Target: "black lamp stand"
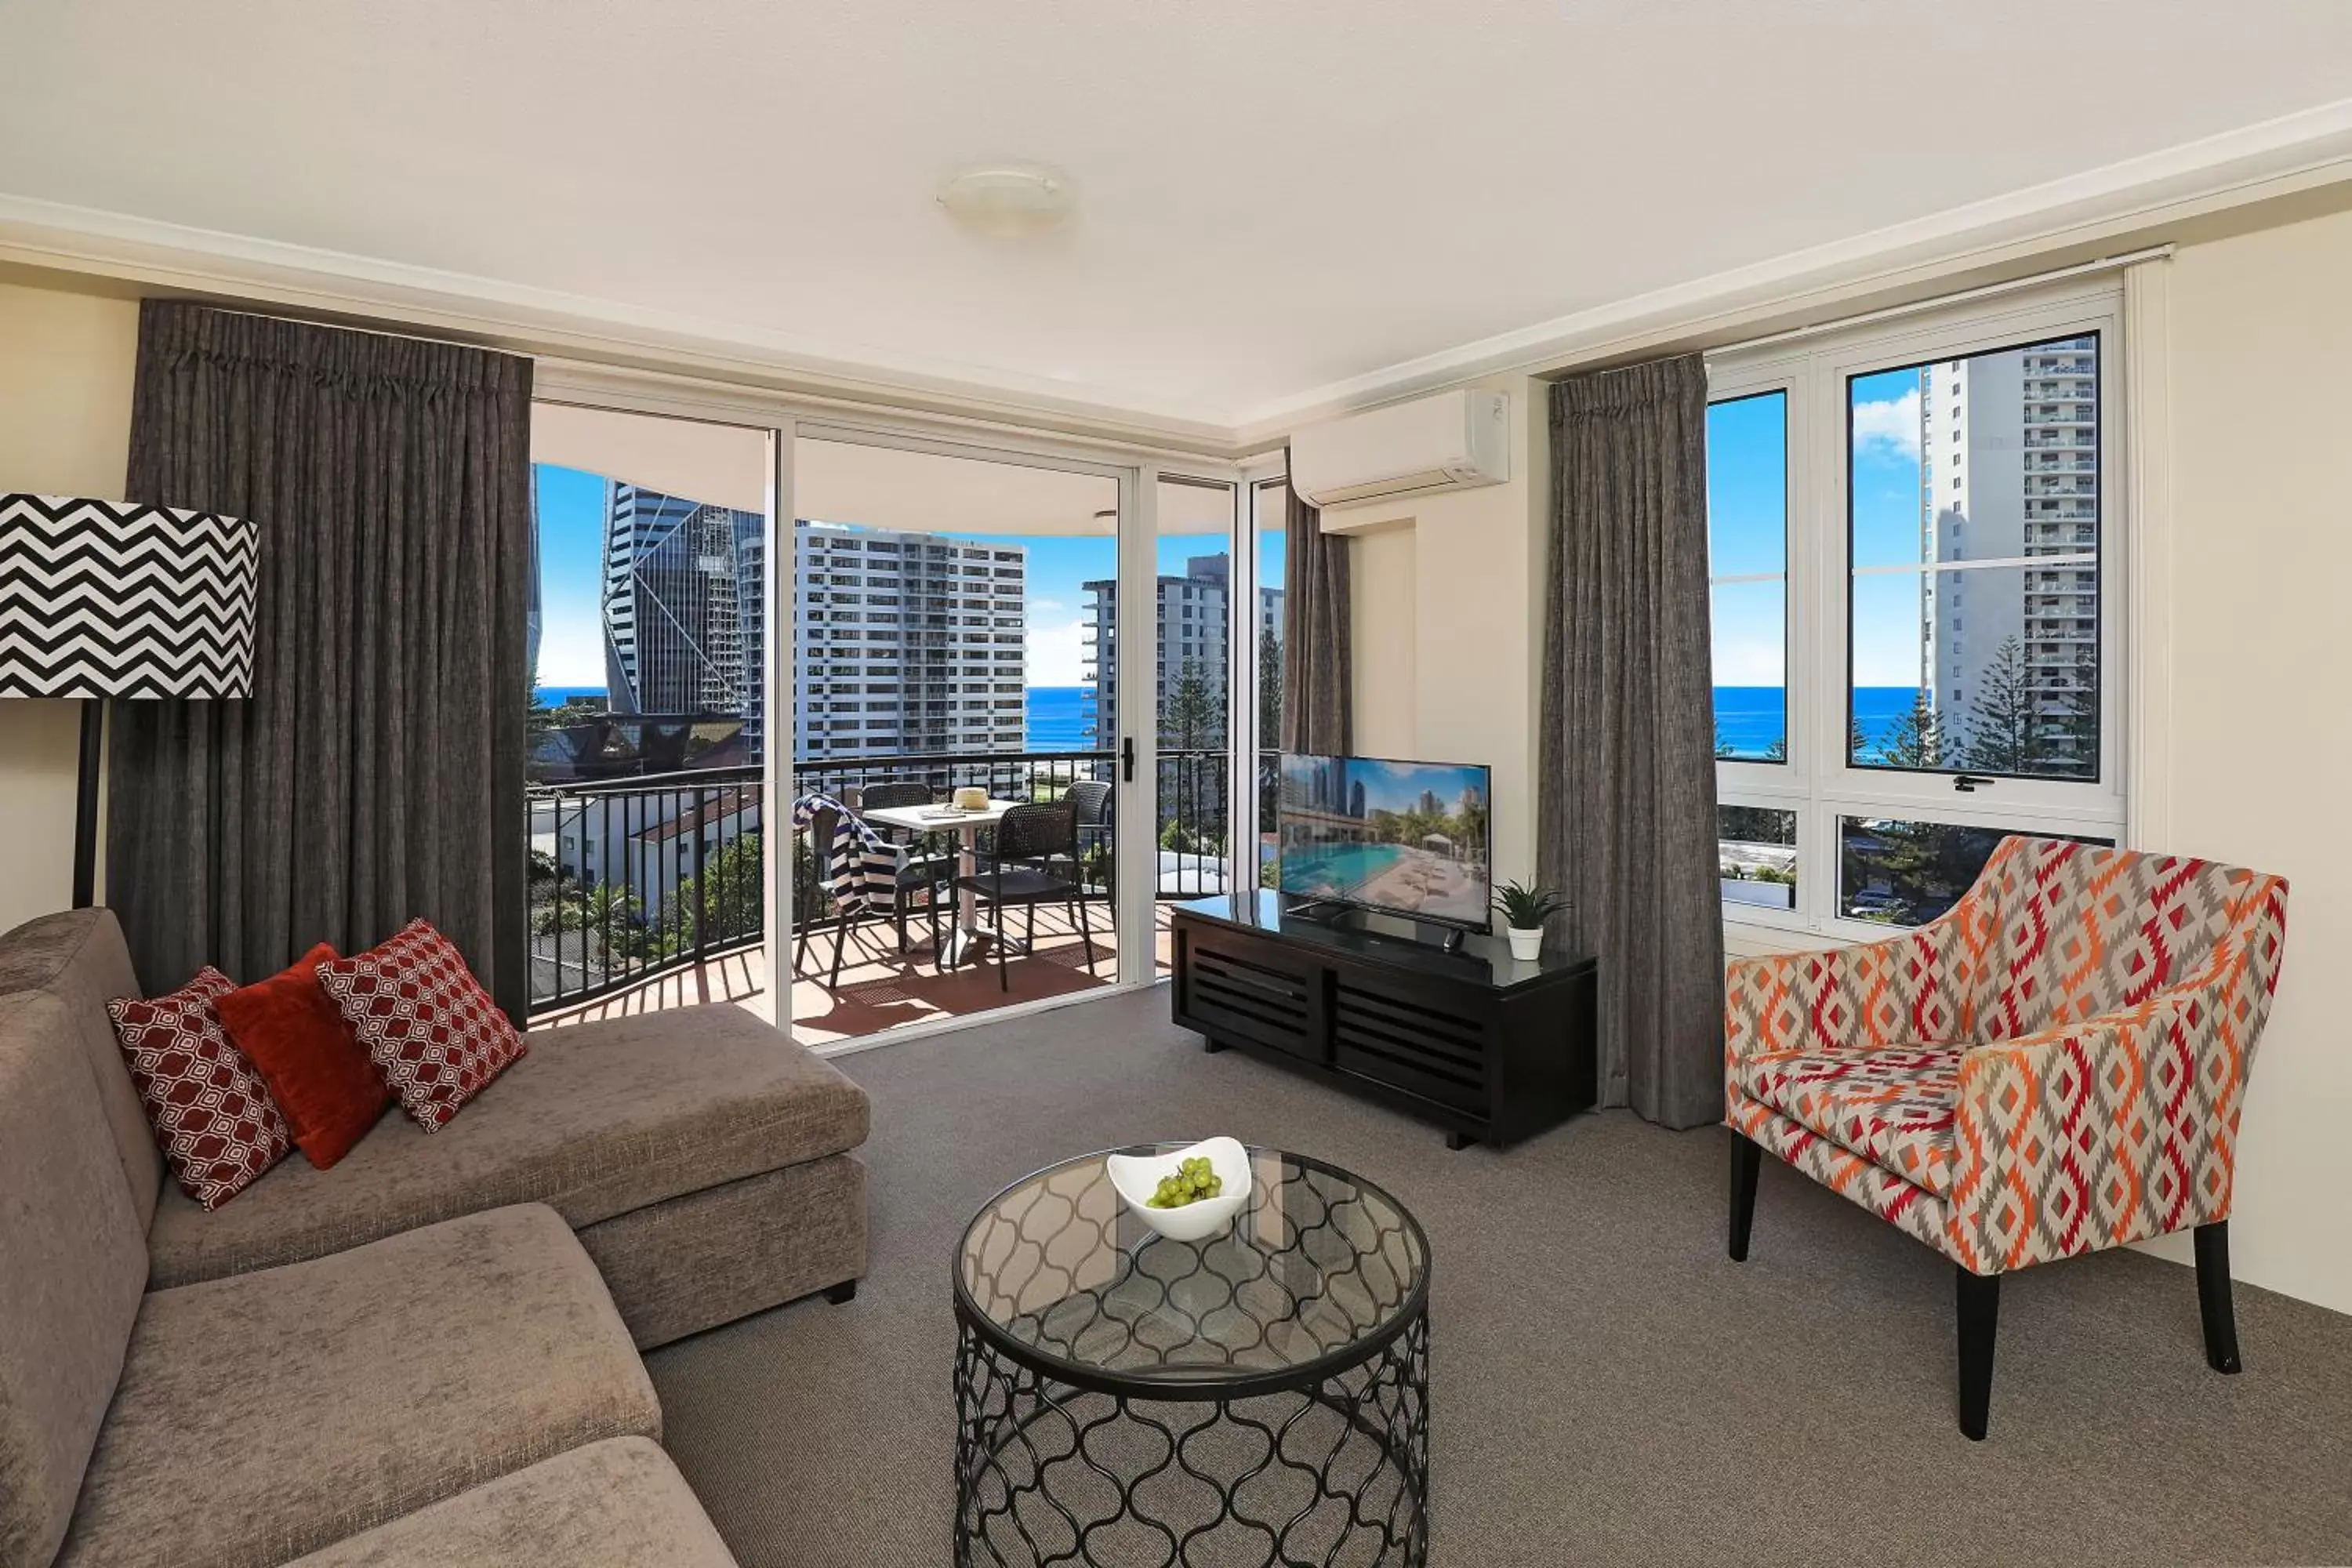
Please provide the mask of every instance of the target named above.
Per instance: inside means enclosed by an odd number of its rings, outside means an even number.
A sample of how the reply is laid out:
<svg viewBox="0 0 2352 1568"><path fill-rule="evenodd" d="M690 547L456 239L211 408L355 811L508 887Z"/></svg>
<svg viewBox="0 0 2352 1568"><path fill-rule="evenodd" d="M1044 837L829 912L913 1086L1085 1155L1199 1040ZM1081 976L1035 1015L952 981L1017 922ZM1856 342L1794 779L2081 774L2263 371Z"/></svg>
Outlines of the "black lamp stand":
<svg viewBox="0 0 2352 1568"><path fill-rule="evenodd" d="M95 901L95 869L98 832L99 784L103 756L106 698L86 698L82 700L73 868L72 908L89 908Z"/></svg>

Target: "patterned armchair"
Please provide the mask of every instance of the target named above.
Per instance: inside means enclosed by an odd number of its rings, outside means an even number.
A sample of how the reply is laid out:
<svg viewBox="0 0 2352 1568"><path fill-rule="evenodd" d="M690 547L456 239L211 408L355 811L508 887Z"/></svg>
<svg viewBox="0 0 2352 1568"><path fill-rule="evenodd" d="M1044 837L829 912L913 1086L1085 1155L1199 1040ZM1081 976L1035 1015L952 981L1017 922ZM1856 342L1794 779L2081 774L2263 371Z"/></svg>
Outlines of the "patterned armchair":
<svg viewBox="0 0 2352 1568"><path fill-rule="evenodd" d="M1733 963L1727 973L1727 1123L1733 1129L1729 1257L1747 1258L1759 1159L1765 1150L1951 1258L1957 1268L1961 1429L1972 1439L1985 1436L2000 1275L2013 1269L2193 1227L2207 1359L2221 1373L2239 1370L2226 1254L2234 1149L2249 1065L2278 978L2288 892L2284 879L2209 862L2013 837L2001 841L1973 888L1944 917L1889 942Z"/></svg>

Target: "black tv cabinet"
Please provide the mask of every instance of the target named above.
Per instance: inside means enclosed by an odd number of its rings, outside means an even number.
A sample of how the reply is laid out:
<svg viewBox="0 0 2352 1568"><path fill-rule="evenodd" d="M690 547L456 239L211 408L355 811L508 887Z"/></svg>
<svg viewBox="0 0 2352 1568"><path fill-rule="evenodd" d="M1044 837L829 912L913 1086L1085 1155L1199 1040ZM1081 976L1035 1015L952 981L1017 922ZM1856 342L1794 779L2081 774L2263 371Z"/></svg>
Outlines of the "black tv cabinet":
<svg viewBox="0 0 2352 1568"><path fill-rule="evenodd" d="M1454 953L1419 937L1412 922L1353 910L1309 918L1298 912L1302 900L1263 889L1252 900L1211 899L1178 905L1172 918L1174 1022L1205 1037L1207 1050L1235 1048L1387 1102L1444 1128L1454 1149L1476 1141L1504 1146L1550 1128L1597 1101L1594 961L1549 950L1536 961L1515 961L1504 938L1469 934Z"/></svg>

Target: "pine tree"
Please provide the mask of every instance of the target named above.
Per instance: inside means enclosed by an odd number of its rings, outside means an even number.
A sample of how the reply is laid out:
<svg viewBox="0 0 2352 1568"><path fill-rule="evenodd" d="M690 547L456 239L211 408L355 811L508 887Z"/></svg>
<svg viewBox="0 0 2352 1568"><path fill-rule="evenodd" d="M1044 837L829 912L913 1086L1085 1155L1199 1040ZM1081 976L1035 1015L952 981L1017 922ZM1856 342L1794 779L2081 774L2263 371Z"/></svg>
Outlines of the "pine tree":
<svg viewBox="0 0 2352 1568"><path fill-rule="evenodd" d="M2052 722L2052 744L2046 771L2056 775L2086 778L2095 777L2099 760L2100 723L2097 661L2089 650L2078 652L2070 689L2057 695L2058 714Z"/></svg>
<svg viewBox="0 0 2352 1568"><path fill-rule="evenodd" d="M1916 695L1911 708L1895 719L1880 749L1885 764L1899 768L1934 770L1944 767L1946 749L1940 718L1924 692Z"/></svg>
<svg viewBox="0 0 2352 1568"><path fill-rule="evenodd" d="M1990 664L1976 679L1966 745L1958 749L1960 763L1970 771L2000 775L2023 775L2034 773L2041 759L2044 726L2021 641L2012 636L2002 640Z"/></svg>
<svg viewBox="0 0 2352 1568"><path fill-rule="evenodd" d="M1283 644L1277 637L1261 636L1258 646L1259 727L1257 743L1261 750L1278 750L1282 747L1283 678Z"/></svg>
<svg viewBox="0 0 2352 1568"><path fill-rule="evenodd" d="M1209 680L1197 659L1185 659L1161 711L1160 742L1162 747L1181 751L1215 750L1223 744L1223 700Z"/></svg>

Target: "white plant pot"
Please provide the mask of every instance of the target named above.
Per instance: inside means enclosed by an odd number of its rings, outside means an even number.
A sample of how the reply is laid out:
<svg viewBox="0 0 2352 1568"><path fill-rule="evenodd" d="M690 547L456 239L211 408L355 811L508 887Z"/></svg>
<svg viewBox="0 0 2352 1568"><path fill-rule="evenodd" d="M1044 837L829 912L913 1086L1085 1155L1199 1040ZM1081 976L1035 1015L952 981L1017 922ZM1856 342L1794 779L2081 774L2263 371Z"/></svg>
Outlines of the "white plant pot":
<svg viewBox="0 0 2352 1568"><path fill-rule="evenodd" d="M1528 928L1507 927L1507 934L1513 959L1520 961L1534 961L1539 957L1545 936L1543 927Z"/></svg>

